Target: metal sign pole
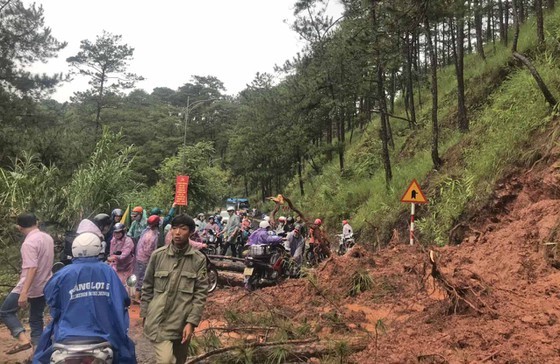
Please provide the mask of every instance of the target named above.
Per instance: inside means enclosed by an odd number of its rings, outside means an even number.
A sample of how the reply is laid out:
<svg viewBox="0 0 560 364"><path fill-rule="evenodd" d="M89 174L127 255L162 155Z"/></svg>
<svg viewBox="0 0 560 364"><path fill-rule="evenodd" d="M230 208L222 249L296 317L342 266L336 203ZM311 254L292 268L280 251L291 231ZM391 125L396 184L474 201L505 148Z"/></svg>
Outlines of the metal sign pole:
<svg viewBox="0 0 560 364"><path fill-rule="evenodd" d="M410 233L410 245L413 245L414 243L414 222L415 208L415 204L413 203L411 203L411 214Z"/></svg>

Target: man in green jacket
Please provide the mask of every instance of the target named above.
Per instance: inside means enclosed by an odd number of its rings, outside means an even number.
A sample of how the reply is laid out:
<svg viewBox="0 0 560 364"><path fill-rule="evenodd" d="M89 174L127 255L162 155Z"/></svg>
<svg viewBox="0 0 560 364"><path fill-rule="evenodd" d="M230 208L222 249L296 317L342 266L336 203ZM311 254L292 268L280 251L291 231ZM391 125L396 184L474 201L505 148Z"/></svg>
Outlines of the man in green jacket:
<svg viewBox="0 0 560 364"><path fill-rule="evenodd" d="M195 328L199 324L204 306L207 297L208 285L206 266L206 257L200 252L193 249L189 243L189 237L195 230L195 222L190 216L182 214L175 217L171 222L172 236L172 243L154 251L149 261L145 275L142 290L140 315L143 319L144 327L144 334L154 345L156 360L157 364L184 364L187 357L187 348Z"/></svg>

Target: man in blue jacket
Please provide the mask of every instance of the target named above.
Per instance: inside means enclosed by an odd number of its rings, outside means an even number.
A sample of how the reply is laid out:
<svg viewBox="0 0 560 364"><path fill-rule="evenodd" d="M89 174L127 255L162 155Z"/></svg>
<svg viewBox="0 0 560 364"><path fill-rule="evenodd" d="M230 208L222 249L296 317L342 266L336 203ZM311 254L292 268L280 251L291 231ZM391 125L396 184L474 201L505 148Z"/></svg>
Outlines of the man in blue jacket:
<svg viewBox="0 0 560 364"><path fill-rule="evenodd" d="M107 341L111 344L114 354L113 363L120 364L136 363L134 344L127 335L129 327L128 307L131 303L126 291L116 273L110 266L99 261L98 257L102 249L101 240L96 234L86 232L79 235L75 238L72 247L73 260L71 264L58 271L47 284L44 290L47 303L50 308L52 321L43 333L36 350L33 363L49 363L53 350L52 343L67 343L72 339L95 339L101 342Z"/></svg>

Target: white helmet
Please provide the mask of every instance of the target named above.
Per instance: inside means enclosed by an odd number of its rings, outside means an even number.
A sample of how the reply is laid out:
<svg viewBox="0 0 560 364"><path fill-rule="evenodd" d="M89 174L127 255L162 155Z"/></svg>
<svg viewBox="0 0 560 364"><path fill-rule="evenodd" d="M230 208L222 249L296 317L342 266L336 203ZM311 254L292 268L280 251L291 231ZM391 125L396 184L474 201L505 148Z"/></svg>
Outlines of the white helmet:
<svg viewBox="0 0 560 364"><path fill-rule="evenodd" d="M270 216L265 216L264 219L264 221L268 221L267 222L270 220Z"/></svg>
<svg viewBox="0 0 560 364"><path fill-rule="evenodd" d="M100 239L97 235L92 233L87 232L78 235L74 240L72 244L72 253L73 257L97 257L101 252L102 248L102 244Z"/></svg>
<svg viewBox="0 0 560 364"><path fill-rule="evenodd" d="M269 227L270 227L270 225L268 221L264 220L259 223L259 227L265 229Z"/></svg>

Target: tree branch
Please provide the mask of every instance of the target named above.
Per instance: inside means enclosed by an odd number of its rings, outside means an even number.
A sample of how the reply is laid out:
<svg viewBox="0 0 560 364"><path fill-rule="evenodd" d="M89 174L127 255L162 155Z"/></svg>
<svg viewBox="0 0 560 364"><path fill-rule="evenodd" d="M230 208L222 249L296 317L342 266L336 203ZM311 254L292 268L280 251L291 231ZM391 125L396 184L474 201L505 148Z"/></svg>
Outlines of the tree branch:
<svg viewBox="0 0 560 364"><path fill-rule="evenodd" d="M411 123L411 121L409 119L397 116L389 113L385 113L387 116L398 119L405 121L408 121L406 122ZM375 113L381 114L381 111L379 110L370 110Z"/></svg>
<svg viewBox="0 0 560 364"><path fill-rule="evenodd" d="M186 364L191 364L198 363L207 358L216 355L235 350L242 349L261 347L270 347L275 346L290 345L305 344L313 342L318 341L317 337L312 339L300 340L292 340L275 342L263 343L252 343L245 345L238 345L230 346L214 350L197 356L193 358L186 362Z"/></svg>

